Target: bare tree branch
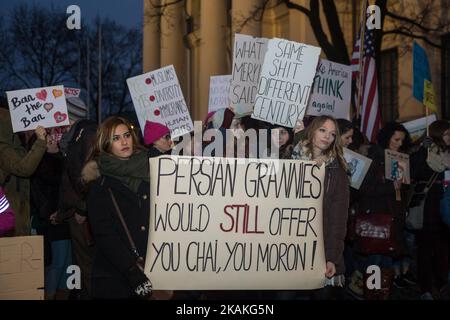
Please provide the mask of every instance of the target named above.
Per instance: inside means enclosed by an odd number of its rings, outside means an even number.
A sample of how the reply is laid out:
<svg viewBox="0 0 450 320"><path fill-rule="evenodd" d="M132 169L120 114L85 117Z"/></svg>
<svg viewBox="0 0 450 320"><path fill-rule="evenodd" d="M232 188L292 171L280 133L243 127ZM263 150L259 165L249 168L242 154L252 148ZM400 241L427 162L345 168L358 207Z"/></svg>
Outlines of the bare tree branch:
<svg viewBox="0 0 450 320"><path fill-rule="evenodd" d="M398 35L402 35L411 38L420 39L422 40L431 46L432 46L441 50L442 46L438 44L433 42L425 35L421 35L412 33L400 28L397 29L387 30L383 32L383 36L391 34Z"/></svg>

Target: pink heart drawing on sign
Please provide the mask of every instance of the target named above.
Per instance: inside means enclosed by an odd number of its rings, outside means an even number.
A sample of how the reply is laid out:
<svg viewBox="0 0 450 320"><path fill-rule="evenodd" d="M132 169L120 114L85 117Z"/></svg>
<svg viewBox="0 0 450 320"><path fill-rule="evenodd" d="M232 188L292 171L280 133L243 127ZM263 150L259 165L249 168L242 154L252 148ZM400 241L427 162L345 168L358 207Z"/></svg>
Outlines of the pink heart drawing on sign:
<svg viewBox="0 0 450 320"><path fill-rule="evenodd" d="M57 124L58 123L65 121L67 117L67 115L60 112L56 112L54 115L54 118Z"/></svg>
<svg viewBox="0 0 450 320"><path fill-rule="evenodd" d="M45 103L44 105L44 109L48 112L54 107L53 103Z"/></svg>
<svg viewBox="0 0 450 320"><path fill-rule="evenodd" d="M41 90L40 92L36 93L36 97L41 100L45 101L47 96L47 93L45 89Z"/></svg>

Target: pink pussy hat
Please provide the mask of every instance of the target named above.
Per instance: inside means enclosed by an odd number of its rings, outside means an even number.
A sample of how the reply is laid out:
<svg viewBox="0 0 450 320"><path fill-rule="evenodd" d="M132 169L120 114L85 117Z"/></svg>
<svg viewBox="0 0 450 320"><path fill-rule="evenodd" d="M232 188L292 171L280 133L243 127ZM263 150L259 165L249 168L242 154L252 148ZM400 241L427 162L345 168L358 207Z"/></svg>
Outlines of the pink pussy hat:
<svg viewBox="0 0 450 320"><path fill-rule="evenodd" d="M147 120L145 125L144 132L144 142L147 146L153 143L170 132L169 128L166 126L160 123L149 121Z"/></svg>

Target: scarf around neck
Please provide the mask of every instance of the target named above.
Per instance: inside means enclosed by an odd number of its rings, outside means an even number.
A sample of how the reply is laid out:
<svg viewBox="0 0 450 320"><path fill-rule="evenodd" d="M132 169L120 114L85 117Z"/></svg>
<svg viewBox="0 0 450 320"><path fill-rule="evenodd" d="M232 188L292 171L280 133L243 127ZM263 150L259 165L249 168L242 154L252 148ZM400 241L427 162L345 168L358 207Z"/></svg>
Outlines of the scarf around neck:
<svg viewBox="0 0 450 320"><path fill-rule="evenodd" d="M110 154L104 153L101 154L98 159L98 163L101 174L115 178L119 180L131 190L137 194L139 187L142 182L149 182L149 162L147 152L143 151L140 151L135 153L127 160L121 160Z"/></svg>
<svg viewBox="0 0 450 320"><path fill-rule="evenodd" d="M439 146L433 143L429 148L428 151L428 155L426 161L428 165L433 171L438 172L443 172L449 168L450 166L450 154L448 151L440 150Z"/></svg>
<svg viewBox="0 0 450 320"><path fill-rule="evenodd" d="M292 159L310 161L313 161L312 154L308 153L308 150L306 146L307 142L305 141L300 141L294 148L292 152ZM327 166L333 162L334 158L332 157L327 157L324 162L326 166Z"/></svg>

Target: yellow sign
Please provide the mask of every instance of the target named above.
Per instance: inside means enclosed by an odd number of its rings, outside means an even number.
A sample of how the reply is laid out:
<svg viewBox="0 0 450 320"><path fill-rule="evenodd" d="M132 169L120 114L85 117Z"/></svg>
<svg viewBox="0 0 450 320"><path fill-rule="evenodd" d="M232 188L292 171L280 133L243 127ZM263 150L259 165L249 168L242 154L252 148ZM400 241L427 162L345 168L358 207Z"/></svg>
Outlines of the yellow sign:
<svg viewBox="0 0 450 320"><path fill-rule="evenodd" d="M433 85L431 81L424 79L424 91L423 102L426 107L430 110L437 113L437 108L435 100L435 97Z"/></svg>

